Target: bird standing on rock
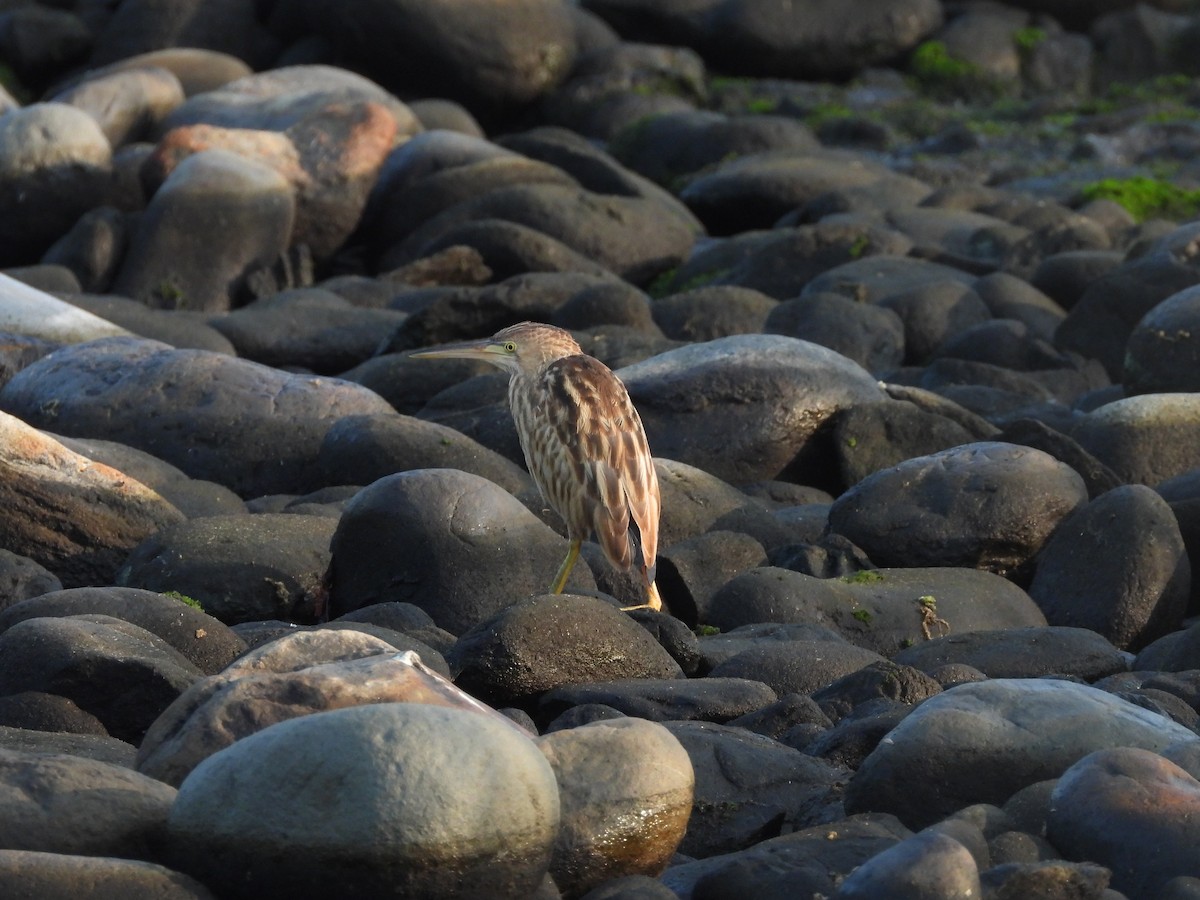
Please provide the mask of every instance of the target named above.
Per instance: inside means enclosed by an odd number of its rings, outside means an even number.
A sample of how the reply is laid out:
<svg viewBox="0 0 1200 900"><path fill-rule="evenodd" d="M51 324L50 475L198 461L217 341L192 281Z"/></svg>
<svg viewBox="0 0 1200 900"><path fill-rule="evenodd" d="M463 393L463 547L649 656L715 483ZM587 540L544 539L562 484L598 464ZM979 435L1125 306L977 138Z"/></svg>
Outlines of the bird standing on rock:
<svg viewBox="0 0 1200 900"><path fill-rule="evenodd" d="M412 355L427 358L467 358L485 361L510 373L508 397L528 469L543 498L566 523L570 547L550 590L560 594L577 560L582 542L594 533L608 561L625 572L634 562L635 551L629 531L631 519L636 526L642 554L641 568L647 595L646 608L661 609L661 600L654 582L660 509L660 487L642 423L624 385L606 365L585 353L566 330L543 324L525 322L502 329L489 339L454 344Z"/></svg>

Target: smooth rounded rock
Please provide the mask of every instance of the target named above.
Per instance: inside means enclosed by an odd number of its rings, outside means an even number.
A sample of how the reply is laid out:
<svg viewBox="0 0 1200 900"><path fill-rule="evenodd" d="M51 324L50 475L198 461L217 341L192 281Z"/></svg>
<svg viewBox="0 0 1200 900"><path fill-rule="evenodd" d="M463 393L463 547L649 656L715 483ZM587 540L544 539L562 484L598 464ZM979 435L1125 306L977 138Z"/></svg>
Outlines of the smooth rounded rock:
<svg viewBox="0 0 1200 900"><path fill-rule="evenodd" d="M322 580L330 562L329 543L338 523L327 517L283 513L204 517L163 529L131 551L115 580L120 585L154 591L177 590L197 601L206 613L228 624L269 619L288 619L313 622L319 613Z"/></svg>
<svg viewBox="0 0 1200 900"><path fill-rule="evenodd" d="M377 103L389 109L401 134L412 135L421 129L406 105L378 84L348 69L325 65L292 65L253 73L189 95L189 100L170 113L159 126L162 134L184 125L205 124L219 127L275 131L284 131L334 104L366 102Z"/></svg>
<svg viewBox="0 0 1200 900"><path fill-rule="evenodd" d="M285 178L271 167L225 150L211 149L189 157L180 164L153 197L136 230L113 290L157 308L220 312L232 307L237 289L251 271L272 265L288 246L296 216L295 199Z"/></svg>
<svg viewBox="0 0 1200 900"><path fill-rule="evenodd" d="M0 115L0 267L22 264L33 260L68 229L83 212L106 201L109 185L112 148L100 127L86 112L61 103L37 103Z"/></svg>
<svg viewBox="0 0 1200 900"><path fill-rule="evenodd" d="M455 681L467 691L497 706L525 705L544 692L563 685L640 678L667 679L683 676L679 666L650 634L617 609L602 600L579 596L543 594L517 603L464 634L449 654L449 661L458 674Z"/></svg>
<svg viewBox="0 0 1200 900"><path fill-rule="evenodd" d="M1192 287L1170 296L1151 309L1135 326L1126 345L1124 383L1129 394L1200 391L1200 381L1196 374L1200 361L1200 288Z"/></svg>
<svg viewBox="0 0 1200 900"><path fill-rule="evenodd" d="M132 896L153 897L157 900L215 900L214 895L203 885L189 877L153 863L118 858L6 849L0 851L0 892L15 898L23 896L45 898L56 897L87 896L93 900L121 900Z"/></svg>
<svg viewBox="0 0 1200 900"><path fill-rule="evenodd" d="M78 343L105 337L129 335L125 328L66 302L50 294L26 285L7 275L0 273L0 326L5 332L50 340L61 343Z"/></svg>
<svg viewBox="0 0 1200 900"><path fill-rule="evenodd" d="M43 564L69 587L111 581L119 564L135 546L161 529L182 522L183 514L159 494L132 478L105 465L93 462L11 415L0 413L0 503L7 512L0 519L0 540L6 548Z"/></svg>
<svg viewBox="0 0 1200 900"><path fill-rule="evenodd" d="M663 726L633 718L619 718L555 732L537 740L538 747L549 760L559 784L561 823L550 867L556 886L566 895L577 896L612 879L635 874L658 876L666 867L683 836L691 813L695 778L690 759L680 742Z"/></svg>
<svg viewBox="0 0 1200 900"><path fill-rule="evenodd" d="M488 479L516 496L530 494L536 491L531 479L521 467L450 427L405 415L378 414L367 416L346 416L334 423L322 442L316 465L326 483L369 484L390 474L413 469L438 468L458 469Z"/></svg>
<svg viewBox="0 0 1200 900"><path fill-rule="evenodd" d="M0 696L32 691L53 692L69 699L101 721L111 735L136 744L159 713L202 675L199 669L166 642L146 630L110 616L91 614L29 619L13 625L0 634Z"/></svg>
<svg viewBox="0 0 1200 900"><path fill-rule="evenodd" d="M1033 678L1052 676L1081 679L1090 682L1128 669L1128 656L1099 634L1088 629L1065 626L1011 626L1000 630L953 632L915 643L901 650L892 657L897 662L931 672L948 665L965 665L992 678Z"/></svg>
<svg viewBox="0 0 1200 900"><path fill-rule="evenodd" d="M20 371L0 392L0 406L32 423L64 433L119 441L161 457L193 477L211 480L250 496L312 489L311 470L326 430L342 415L384 413L391 408L375 393L347 382L290 374L215 352L175 349L151 340L111 339L61 350Z"/></svg>
<svg viewBox="0 0 1200 900"><path fill-rule="evenodd" d="M346 507L333 537L330 576L330 610L334 617L370 604L398 600L415 604L428 612L439 626L459 635L512 603L547 589L568 545L505 490L478 476L452 469L419 469L387 476L362 490ZM567 587L590 589L594 584L585 566L576 565Z"/></svg>
<svg viewBox="0 0 1200 900"><path fill-rule="evenodd" d="M173 788L123 767L70 755L29 753L0 749L0 840L6 850L24 850L100 856L120 856L144 859L154 855L176 793Z"/></svg>
<svg viewBox="0 0 1200 900"><path fill-rule="evenodd" d="M136 763L138 771L177 787L201 761L247 736L282 721L340 708L379 703L413 702L483 711L484 707L423 663L414 652L403 653L382 641L352 632L307 632L309 646L318 644L328 651L340 646L346 656L357 643L363 656L323 661L316 659L309 665L283 666L278 653L253 652L221 674L195 683L158 717L141 742Z"/></svg>
<svg viewBox="0 0 1200 900"><path fill-rule="evenodd" d="M474 0L445 9L412 0L355 0L335 12L324 2L298 3L315 34L321 34L385 85L427 96L431 91L459 100L482 113L531 102L561 81L567 75L576 54L574 27L565 5L551 0L521 0L498 7L487 0ZM372 22L371 28L360 28L362 22Z"/></svg>
<svg viewBox="0 0 1200 900"><path fill-rule="evenodd" d="M1200 783L1181 768L1149 749L1125 747L1098 750L1078 761L1062 775L1053 793L1046 836L1070 858L1089 859L1112 870L1112 886L1135 900L1162 897L1165 884L1177 876L1200 877L1200 860L1196 859L1197 812L1200 808Z"/></svg>
<svg viewBox="0 0 1200 900"><path fill-rule="evenodd" d="M1191 567L1174 513L1159 495L1144 485L1126 485L1109 491L1069 515L1043 547L1029 591L1051 624L1088 628L1108 638L1116 647L1135 650L1182 626L1191 590Z"/></svg>
<svg viewBox="0 0 1200 900"><path fill-rule="evenodd" d="M867 900L885 896L899 900L943 900L976 898L982 895L978 868L974 859L965 847L950 836L931 830L919 833L870 859L848 876L839 888L838 897L847 900Z"/></svg>
<svg viewBox="0 0 1200 900"><path fill-rule="evenodd" d="M266 892L383 894L398 891L409 897L525 897L534 891L547 869L560 822L558 789L552 768L534 744L515 727L480 714L413 704L380 704L340 710L289 720L246 738L206 760L184 781L168 820L167 837L175 865L229 897L256 897Z"/></svg>
<svg viewBox="0 0 1200 900"><path fill-rule="evenodd" d="M733 483L770 479L789 472L809 472L823 462L815 446L808 446L822 422L842 407L882 398L876 382L866 371L839 354L817 345L777 335L737 335L669 351L618 371L640 413L653 453L696 466Z"/></svg>
<svg viewBox="0 0 1200 900"><path fill-rule="evenodd" d="M892 812L913 825L924 826L974 802L1000 803L1028 784L1058 776L1094 749L1125 746L1159 750L1178 740L1194 739L1194 733L1170 720L1088 686L1059 681L999 679L953 688L929 699L906 717L863 762L846 789L847 812Z"/></svg>
<svg viewBox="0 0 1200 900"><path fill-rule="evenodd" d="M179 596L121 587L85 587L50 591L11 606L0 612L0 632L30 618L99 614L121 619L143 628L164 640L206 674L215 674L246 651L246 642L214 618L184 602Z"/></svg>
<svg viewBox="0 0 1200 900"><path fill-rule="evenodd" d="M1089 412L1076 425L1071 435L1087 450L1125 481L1152 486L1200 466L1200 441L1200 393L1157 393L1134 396L1113 401Z"/></svg>
<svg viewBox="0 0 1200 900"><path fill-rule="evenodd" d="M184 89L175 75L163 68L148 66L95 75L54 95L52 100L79 108L94 118L113 147L143 139L154 125L184 100Z"/></svg>
<svg viewBox="0 0 1200 900"><path fill-rule="evenodd" d="M836 500L830 511L830 529L851 539L879 566L954 565L980 568L1003 574L1020 575L1030 569L1033 558L1062 519L1088 498L1083 480L1074 470L1040 450L997 442L970 444L910 460L871 475Z"/></svg>
<svg viewBox="0 0 1200 900"><path fill-rule="evenodd" d="M691 856L708 857L750 847L787 829L795 830L840 814L838 795L848 773L844 768L806 755L763 736L734 727L706 722L669 722L666 726L687 751L696 774L696 792L693 814L680 852Z"/></svg>

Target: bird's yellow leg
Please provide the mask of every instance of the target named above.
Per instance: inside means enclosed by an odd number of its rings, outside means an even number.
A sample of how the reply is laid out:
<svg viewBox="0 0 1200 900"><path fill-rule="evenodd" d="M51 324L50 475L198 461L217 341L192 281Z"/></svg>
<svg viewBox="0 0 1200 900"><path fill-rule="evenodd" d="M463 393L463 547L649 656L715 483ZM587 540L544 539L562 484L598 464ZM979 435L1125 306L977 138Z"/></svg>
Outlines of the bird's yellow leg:
<svg viewBox="0 0 1200 900"><path fill-rule="evenodd" d="M649 609L657 611L661 611L662 607L662 601L656 586L655 582L651 581L646 576L645 570L643 570L643 575L646 579L647 602L640 605L628 607L621 607L622 611L630 611L640 609Z"/></svg>
<svg viewBox="0 0 1200 900"><path fill-rule="evenodd" d="M567 554L559 568L551 589L551 593L556 594L562 593L571 572L579 556L582 542L581 540L572 540Z"/></svg>

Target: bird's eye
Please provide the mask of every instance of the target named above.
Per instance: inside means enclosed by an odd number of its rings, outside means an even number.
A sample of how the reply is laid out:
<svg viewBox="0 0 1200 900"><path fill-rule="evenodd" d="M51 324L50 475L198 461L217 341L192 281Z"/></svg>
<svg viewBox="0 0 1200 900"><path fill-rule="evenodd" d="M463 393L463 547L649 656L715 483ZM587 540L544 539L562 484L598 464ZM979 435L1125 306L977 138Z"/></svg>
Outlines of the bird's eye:
<svg viewBox="0 0 1200 900"><path fill-rule="evenodd" d="M505 342L503 346L505 351L509 353L514 353L516 350L516 345L513 341Z"/></svg>

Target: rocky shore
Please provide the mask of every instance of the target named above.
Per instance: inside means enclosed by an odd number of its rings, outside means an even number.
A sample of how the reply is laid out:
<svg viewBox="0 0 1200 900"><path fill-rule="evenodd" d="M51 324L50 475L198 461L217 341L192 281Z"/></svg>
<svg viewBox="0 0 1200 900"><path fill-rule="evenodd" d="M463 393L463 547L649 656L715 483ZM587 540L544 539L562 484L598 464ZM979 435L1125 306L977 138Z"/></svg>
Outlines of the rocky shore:
<svg viewBox="0 0 1200 900"><path fill-rule="evenodd" d="M732 900L806 897L903 900L1190 900L1200 892L1200 302L1200 8L1190 0L768 2L764 0L240 0L59 2L0 7L0 896L37 898L438 897ZM488 334L523 319L563 326L622 378L644 421L664 495L657 580L665 611L634 610L642 588L588 543L563 595L545 594L568 542L526 473L500 374L470 362L411 359L413 350Z"/></svg>

